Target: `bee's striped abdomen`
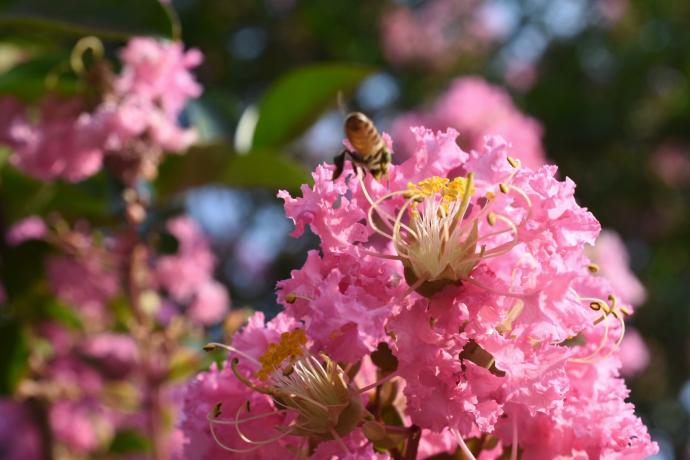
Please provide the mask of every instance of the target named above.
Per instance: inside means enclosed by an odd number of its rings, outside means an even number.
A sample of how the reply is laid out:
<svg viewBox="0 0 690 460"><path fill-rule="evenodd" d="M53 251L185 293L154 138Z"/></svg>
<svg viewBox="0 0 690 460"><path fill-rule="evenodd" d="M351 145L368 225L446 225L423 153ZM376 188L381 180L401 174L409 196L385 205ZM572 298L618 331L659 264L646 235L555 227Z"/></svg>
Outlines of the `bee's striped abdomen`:
<svg viewBox="0 0 690 460"><path fill-rule="evenodd" d="M355 150L359 153L361 157L365 159L375 154L386 147L381 136L371 120L365 115L359 112L355 112L348 115L345 122L345 134Z"/></svg>

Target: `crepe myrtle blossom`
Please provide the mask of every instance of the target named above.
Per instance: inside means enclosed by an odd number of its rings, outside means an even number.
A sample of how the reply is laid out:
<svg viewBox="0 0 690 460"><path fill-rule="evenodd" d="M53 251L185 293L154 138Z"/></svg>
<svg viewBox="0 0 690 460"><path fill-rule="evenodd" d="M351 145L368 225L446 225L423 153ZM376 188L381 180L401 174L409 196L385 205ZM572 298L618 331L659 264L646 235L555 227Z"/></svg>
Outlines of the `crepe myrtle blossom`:
<svg viewBox="0 0 690 460"><path fill-rule="evenodd" d="M11 460L38 460L44 457L41 435L38 424L33 420L31 411L28 404L9 399L3 398L0 401L0 448L3 455L2 459Z"/></svg>
<svg viewBox="0 0 690 460"><path fill-rule="evenodd" d="M310 251L302 268L291 272L291 278L278 283L278 298L285 306L285 313L304 323L304 329L318 349L326 351L332 358L339 361L354 362L376 349L379 342L388 340L384 325L391 312L391 299L403 294L406 288L402 279L398 275L396 262L364 254L337 253L327 252L320 256L317 251Z"/></svg>
<svg viewBox="0 0 690 460"><path fill-rule="evenodd" d="M33 215L20 220L12 225L6 233L6 240L9 246L16 246L28 240L42 240L46 235L48 231L47 227L43 219L39 216Z"/></svg>
<svg viewBox="0 0 690 460"><path fill-rule="evenodd" d="M382 49L387 60L395 65L414 65L439 68L446 68L455 63L460 55L477 55L488 49L496 37L481 7L483 2L476 0L433 0L413 8L401 6L391 8L384 13L380 24Z"/></svg>
<svg viewBox="0 0 690 460"><path fill-rule="evenodd" d="M395 146L396 155L400 158L407 158L413 153L417 145L416 134L410 129L419 125L436 130L452 127L459 132L458 143L466 150L482 150L486 135L499 135L512 145L511 156L520 160L523 165L535 169L546 163L546 157L542 142L543 129L539 121L521 112L512 100L510 94L503 88L490 84L480 77L470 76L455 79L449 87L430 107L401 114L393 122L391 132L396 141Z"/></svg>
<svg viewBox="0 0 690 460"><path fill-rule="evenodd" d="M651 354L649 349L640 333L635 329L629 329L626 334L622 342L618 356L621 362L620 374L626 377L631 377L636 375L643 371L650 363Z"/></svg>
<svg viewBox="0 0 690 460"><path fill-rule="evenodd" d="M159 286L167 292L171 300L180 305L187 305L188 318L200 325L209 326L219 322L228 310L230 302L226 288L212 277L216 262L209 243L202 230L192 219L186 216L179 216L169 220L166 224L167 232L177 240L178 245L177 253L158 257L154 264L155 277Z"/></svg>
<svg viewBox="0 0 690 460"><path fill-rule="evenodd" d="M629 257L624 243L620 236L613 230L605 230L601 232L594 245L587 251L592 261L597 267L597 271L612 284L616 291L620 293L622 297L625 301L633 306L638 306L643 303L646 297L645 288L632 271L629 266Z"/></svg>
<svg viewBox="0 0 690 460"><path fill-rule="evenodd" d="M297 235L308 225L321 240L322 256L312 255L303 269L281 284L280 297L290 313L305 321L306 327L325 310L325 316L348 315L347 294L366 299L356 287L372 282L380 285L376 298L363 301L351 347L366 349L375 334L368 333L368 321L383 325L388 342L399 361L397 374L405 379L406 412L417 426L436 432L451 430L467 458L473 458L464 440L475 435L498 432L502 446L514 457L546 449L543 458L598 452L605 458L620 455L636 458L657 451L646 431L624 400L628 392L616 376L620 364L615 354L624 336L624 318L632 310L604 277L594 275L596 267L585 255L585 245L593 244L601 228L595 217L574 200L575 183L556 180L556 166L522 167L520 160L510 155L510 145L500 137L487 137L482 148L466 152L456 144L457 131L434 132L416 127L414 152L379 182L354 171L333 183L330 164L319 166L314 173L314 187L303 186L303 197L293 198L282 191L287 215L295 222ZM577 428L587 418L610 420L613 435L600 437ZM341 326L334 320L320 320L322 341ZM534 447L528 437L542 425L546 432L532 439L564 435ZM354 263L353 271L335 267L333 259ZM376 315L374 305L383 305L384 319ZM537 427L519 420L545 420ZM583 386L594 381L600 386L584 391ZM329 306L323 292L334 292ZM564 430L549 429L566 422ZM364 270L368 264L381 269Z"/></svg>
<svg viewBox="0 0 690 460"><path fill-rule="evenodd" d="M141 175L147 178L155 176L156 168L163 152L180 152L185 150L197 139L194 130L179 126L179 116L188 100L201 95L201 88L190 71L202 62L202 54L195 49L185 51L181 43L137 37L132 39L121 52L122 72L114 76L100 61L95 67L98 71L91 76L81 63L73 69L81 76L89 79L89 88L101 88L95 98L85 93L68 97L49 94L35 107L30 107L13 97L0 97L0 143L11 147L10 163L25 173L40 180L49 181L60 178L72 182L81 181L97 173L106 164L110 170L129 182ZM82 41L100 58L103 52L100 42L91 37Z"/></svg>
<svg viewBox="0 0 690 460"><path fill-rule="evenodd" d="M278 458L281 452L286 456L301 458L388 458L374 453L363 431L379 428L365 407L365 393L375 387L377 382L359 389L342 366L325 354L311 351L309 339L298 323L283 312L266 324L262 313L255 313L245 328L234 337L231 346L214 343L207 345L206 350L221 348L229 351L230 359L220 368L213 365L210 370L197 376L187 387L181 429L185 438L185 458L199 459L236 458Z"/></svg>

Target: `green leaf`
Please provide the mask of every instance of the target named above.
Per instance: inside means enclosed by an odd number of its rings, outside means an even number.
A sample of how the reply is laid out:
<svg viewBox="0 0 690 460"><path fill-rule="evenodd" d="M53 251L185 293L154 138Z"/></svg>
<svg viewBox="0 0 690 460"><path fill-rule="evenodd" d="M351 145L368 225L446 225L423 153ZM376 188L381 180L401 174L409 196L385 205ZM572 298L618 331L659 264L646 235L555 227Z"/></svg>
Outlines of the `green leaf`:
<svg viewBox="0 0 690 460"><path fill-rule="evenodd" d="M0 319L0 347L3 351L0 354L0 394L11 394L14 390L25 371L28 364L28 348L25 337L22 331L20 323L16 321Z"/></svg>
<svg viewBox="0 0 690 460"><path fill-rule="evenodd" d="M238 187L263 187L273 189L297 190L303 184L311 181L305 167L284 155L271 151L261 150L245 155L235 155L228 164L223 176L223 183Z"/></svg>
<svg viewBox="0 0 690 460"><path fill-rule="evenodd" d="M91 34L105 37L122 38L133 36L150 36L172 37L174 30L173 20L169 9L156 0L0 0L0 23L4 26L16 26L23 31L27 28L50 29L77 35Z"/></svg>
<svg viewBox="0 0 690 460"><path fill-rule="evenodd" d="M271 189L286 189L291 191L298 190L300 185L311 181L305 167L299 163L277 152L270 150L261 150L242 155L235 154L227 144L219 143L193 147L186 155L175 157L169 156L162 165L156 185L159 195L165 198L193 187L213 183L236 187L263 187Z"/></svg>
<svg viewBox="0 0 690 460"><path fill-rule="evenodd" d="M25 62L15 66L0 75L0 94L10 94L26 101L33 101L39 99L48 91L64 94L74 94L77 90L77 81L73 74L62 72L61 66L67 63L66 56L54 56L50 57L43 57Z"/></svg>
<svg viewBox="0 0 690 460"><path fill-rule="evenodd" d="M125 430L117 432L109 448L109 452L116 454L129 454L146 452L150 452L151 448L151 442L146 437L134 430Z"/></svg>
<svg viewBox="0 0 690 460"><path fill-rule="evenodd" d="M291 140L308 128L326 108L336 103L338 92L348 93L355 89L362 80L372 72L373 68L348 64L318 64L297 69L279 79L266 93L258 107L258 120L253 133L252 144L253 148L278 147Z"/></svg>
<svg viewBox="0 0 690 460"><path fill-rule="evenodd" d="M21 196L22 200L8 200L3 203L5 216L9 223L32 214L39 214L43 215L51 211L56 211L66 218L87 218L93 223L101 222L111 217L112 211L106 205L110 192L106 178L102 173L79 183L69 183L58 181L50 183L42 182L29 177L10 167L2 168L0 176L0 190L15 196Z"/></svg>

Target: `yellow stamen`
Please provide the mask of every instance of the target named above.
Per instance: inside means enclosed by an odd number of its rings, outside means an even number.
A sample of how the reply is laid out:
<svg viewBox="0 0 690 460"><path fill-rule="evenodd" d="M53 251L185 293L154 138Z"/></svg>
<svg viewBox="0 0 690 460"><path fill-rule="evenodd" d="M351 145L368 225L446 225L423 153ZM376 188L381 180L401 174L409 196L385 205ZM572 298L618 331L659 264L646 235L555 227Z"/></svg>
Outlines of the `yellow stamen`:
<svg viewBox="0 0 690 460"><path fill-rule="evenodd" d="M293 330L295 331L282 333L279 344L270 344L266 352L257 360L262 364L262 368L256 372L256 377L265 382L273 371L279 368L282 363L288 359L294 360L302 355L307 341L305 333L302 329Z"/></svg>

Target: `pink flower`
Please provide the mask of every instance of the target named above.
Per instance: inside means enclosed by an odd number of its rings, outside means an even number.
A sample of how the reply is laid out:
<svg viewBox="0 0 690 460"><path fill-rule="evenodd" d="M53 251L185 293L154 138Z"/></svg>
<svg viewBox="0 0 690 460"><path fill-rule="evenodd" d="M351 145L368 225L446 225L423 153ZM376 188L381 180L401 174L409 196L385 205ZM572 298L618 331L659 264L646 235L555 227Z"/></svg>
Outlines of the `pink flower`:
<svg viewBox="0 0 690 460"><path fill-rule="evenodd" d="M229 301L227 292L221 284L213 280L213 272L216 262L208 242L202 231L190 217L182 216L167 221L167 230L178 240L178 250L176 254L159 257L155 265L155 272L159 285L167 291L175 302L189 306L190 319L202 325L210 325L220 320L229 308Z"/></svg>
<svg viewBox="0 0 690 460"><path fill-rule="evenodd" d="M124 67L116 83L116 90L121 95L134 94L151 101L159 99L161 107L166 114L172 117L177 116L184 106L188 99L197 97L201 94L202 88L188 71L201 64L203 57L200 51L194 48L185 52L182 42L163 42L148 38L133 38L121 53L121 57Z"/></svg>
<svg viewBox="0 0 690 460"><path fill-rule="evenodd" d="M73 182L88 178L100 170L107 155L116 158L108 163L110 169L130 182L140 175L150 178L155 176L155 171L163 151L179 152L188 148L196 139L195 131L180 127L178 118L188 99L200 96L201 88L189 71L201 63L202 54L196 49L185 52L180 42L165 42L147 38L133 38L121 54L124 65L121 74L114 80L112 92L100 95L103 101L91 110L79 96L67 99L52 95L41 101L36 121L15 98L0 98L0 143L8 145L12 150L10 162L25 173L42 180L49 181L59 178Z"/></svg>
<svg viewBox="0 0 690 460"><path fill-rule="evenodd" d="M488 137L482 146L465 153L456 143L457 132L451 129L437 133L419 128L412 131L415 145L407 161L391 167L388 177L379 182L370 177L356 178L348 168L339 181L331 181L332 166L319 166L314 173L314 187L302 187L302 197L294 198L281 191L287 214L295 222L297 235L308 225L321 239L321 255L311 252L303 268L279 284L279 297L288 315L303 322L316 347L354 361L380 341L388 342L399 361L397 375L405 380L406 414L416 426L433 431L456 430L464 437L499 431L503 448L515 443L538 458L553 458L587 452L642 454L656 451L645 429L623 400L627 393L615 376L618 362L614 355L622 337L624 316L631 312L604 278L591 275L584 247L594 242L601 228L597 220L574 200L575 184L570 180L556 180L556 166L521 167L521 161L509 155L511 145L499 137ZM615 433L604 439L577 430L586 418L578 411L589 411L589 420L605 419ZM345 348L339 347L332 330L346 330ZM541 448L531 443L546 438ZM600 387L590 388L591 381L600 382Z"/></svg>
<svg viewBox="0 0 690 460"><path fill-rule="evenodd" d="M43 451L41 437L38 428L31 418L31 415L26 405L9 399L0 399L0 443L4 460L38 460L43 458Z"/></svg>
<svg viewBox="0 0 690 460"><path fill-rule="evenodd" d="M287 458L291 455L287 449L290 444L289 437L272 443L268 443L265 447L245 453L227 451L221 444L239 451L250 449L254 446L243 441L234 424L235 419L246 419L263 414L269 415L241 423L238 427L248 438L256 440L265 440L275 437L277 433L274 426L282 423L284 416L275 411L268 396L253 391L238 379L227 365L220 369L214 363L209 371L198 375L186 387L182 421L180 425L184 438L184 458L192 460L205 460L229 458L270 459L283 456ZM250 320L248 325L233 340L233 346L243 352L239 357L242 368L256 370L254 363L243 356L249 356L256 359L265 352L269 344L277 341L281 333L294 326L293 322L281 315L265 326L263 313L256 313ZM220 413L215 409L220 402Z"/></svg>
<svg viewBox="0 0 690 460"><path fill-rule="evenodd" d="M590 256L593 262L597 264L602 276L606 278L612 284L614 292L619 293L624 301L634 306L638 306L644 302L646 295L644 287L629 267L629 257L623 241L617 233L611 230L603 230L599 236L590 252Z"/></svg>
<svg viewBox="0 0 690 460"><path fill-rule="evenodd" d="M396 277L394 263L366 255L357 256L345 253L339 254L327 253L321 258L316 251L310 251L302 269L292 271L290 279L278 283L279 299L285 306L285 312L295 319L303 321L305 330L317 348L327 351L333 359L349 362L354 362L375 349L380 341L386 341L384 325L391 312L390 300L403 292L400 285L391 279Z"/></svg>
<svg viewBox="0 0 690 460"><path fill-rule="evenodd" d="M107 317L106 305L116 294L120 289L117 273L107 253L100 248L92 246L76 257L66 256L50 256L46 262L46 271L50 286L56 296L66 303L79 309L88 319L99 321L103 321Z"/></svg>
<svg viewBox="0 0 690 460"><path fill-rule="evenodd" d="M6 239L9 245L14 246L18 245L28 240L39 240L44 238L47 232L47 228L42 218L38 216L30 216L19 221L12 225L8 231L6 237Z"/></svg>
<svg viewBox="0 0 690 460"><path fill-rule="evenodd" d="M226 288L220 283L213 281L208 281L199 287L193 302L189 308L188 314L191 320L199 324L209 326L218 323L228 311L229 300Z"/></svg>
<svg viewBox="0 0 690 460"><path fill-rule="evenodd" d="M49 423L56 438L74 451L80 453L87 453L95 450L109 442L114 434L114 428L111 420L103 406L99 403L61 401L51 405L49 413Z"/></svg>
<svg viewBox="0 0 690 460"><path fill-rule="evenodd" d="M112 377L119 378L128 374L137 363L139 354L136 343L133 338L126 334L104 333L86 340L82 345L82 349L84 354L91 359L95 360L98 366L105 371Z"/></svg>
<svg viewBox="0 0 690 460"><path fill-rule="evenodd" d="M509 94L501 88L489 84L479 77L464 77L454 81L449 88L428 111L404 114L394 121L392 130L395 141L394 148L396 156L406 159L416 147L415 135L409 131L411 127L423 125L432 129L445 129L450 126L460 133L458 140L461 145L468 150L482 150L487 135L500 135L512 145L511 154L522 161L524 165L535 169L545 163L545 154L541 143L542 128L539 122L521 112L513 103Z"/></svg>
<svg viewBox="0 0 690 460"><path fill-rule="evenodd" d="M391 62L399 65L414 64L431 66L441 68L446 67L457 61L459 54L478 55L490 45L493 38L492 33L481 12L481 2L474 0L457 1L435 0L415 9L400 7L394 8L385 13L381 22L381 40L385 56Z"/></svg>
<svg viewBox="0 0 690 460"><path fill-rule="evenodd" d="M617 356L621 362L621 367L620 371L623 376L631 377L643 371L648 365L650 361L650 352L642 337L637 330L628 328L621 344L620 350Z"/></svg>
<svg viewBox="0 0 690 460"><path fill-rule="evenodd" d="M169 220L166 225L168 230L178 241L178 250L176 254L159 257L156 267L157 278L161 286L165 288L177 302L186 302L190 300L196 291L198 286L208 280L212 273L215 264L215 260L207 241L201 230L192 219L183 216Z"/></svg>
<svg viewBox="0 0 690 460"><path fill-rule="evenodd" d="M0 141L8 144L13 151L9 159L12 164L27 174L45 181L61 178L72 182L82 180L94 174L101 168L103 156L102 145L103 138L100 128L91 115L85 112L82 101L77 98L65 99L50 95L40 104L38 119L33 123L25 112L18 112L10 122L8 132L4 135L0 135Z"/></svg>
<svg viewBox="0 0 690 460"><path fill-rule="evenodd" d="M670 142L661 145L653 154L651 160L651 168L669 187L680 188L687 186L690 181L690 151L687 146Z"/></svg>
<svg viewBox="0 0 690 460"><path fill-rule="evenodd" d="M97 109L97 115L105 124L109 132L107 147L111 154L129 155L125 152L136 139L147 137L154 147L175 152L187 149L196 139L195 131L181 128L178 123L180 113L189 99L197 97L201 94L201 88L189 71L201 63L202 55L196 48L185 52L182 44L178 42L165 42L147 38L133 38L121 54L124 67L114 84L114 92L107 101Z"/></svg>

